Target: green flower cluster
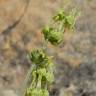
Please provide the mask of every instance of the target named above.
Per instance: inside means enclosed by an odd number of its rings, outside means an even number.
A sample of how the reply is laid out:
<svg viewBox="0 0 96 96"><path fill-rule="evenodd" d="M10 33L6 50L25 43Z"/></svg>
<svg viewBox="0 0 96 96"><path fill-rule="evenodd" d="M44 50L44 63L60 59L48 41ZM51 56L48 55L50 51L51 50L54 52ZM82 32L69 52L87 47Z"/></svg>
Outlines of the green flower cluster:
<svg viewBox="0 0 96 96"><path fill-rule="evenodd" d="M43 33L46 41L47 40L50 41L52 45L56 45L60 44L63 40L63 34L60 32L59 32L53 28L52 28L48 26L47 26L43 29Z"/></svg>
<svg viewBox="0 0 96 96"><path fill-rule="evenodd" d="M29 89L28 87L25 94L25 96L50 96L47 94L49 94L47 90L48 85L52 83L54 80L53 68L53 64L51 58L49 56L48 57L44 51L44 49L40 49L42 50L33 50L30 55L30 58L33 63L34 61L35 67L32 71L31 75L32 77L31 76L32 80L32 84L31 82Z"/></svg>
<svg viewBox="0 0 96 96"><path fill-rule="evenodd" d="M63 34L65 30L66 29L73 30L75 26L76 16L77 14L75 10L73 10L70 12L69 13L69 14L65 12L62 10L60 12L53 17L54 25L52 26L53 25L47 26L42 30L42 32L44 36L45 40L47 40L53 45L59 45L63 40Z"/></svg>
<svg viewBox="0 0 96 96"><path fill-rule="evenodd" d="M53 20L56 22L62 22L63 26L63 27L73 30L75 26L75 23L77 14L76 10L72 10L71 12L67 13L62 10L58 13L58 14L53 17Z"/></svg>

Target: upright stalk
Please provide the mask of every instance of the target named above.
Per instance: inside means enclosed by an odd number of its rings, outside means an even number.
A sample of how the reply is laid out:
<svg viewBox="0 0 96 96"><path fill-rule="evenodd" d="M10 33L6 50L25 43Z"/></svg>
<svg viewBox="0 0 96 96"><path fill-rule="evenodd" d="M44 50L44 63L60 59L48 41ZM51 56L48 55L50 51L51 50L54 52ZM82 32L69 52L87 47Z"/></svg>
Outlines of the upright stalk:
<svg viewBox="0 0 96 96"><path fill-rule="evenodd" d="M43 45L41 49L36 49L32 50L32 52L30 54L30 59L35 66L31 72L31 81L32 79L30 86L27 88L25 93L24 96L49 96L49 92L48 89L49 85L53 83L54 79L54 72L53 67L54 69L54 63L52 61L52 57L47 55L46 48L47 48L47 44L50 42L53 46L57 46L62 43L63 39L63 36L66 28L70 30L73 30L74 29L76 17L74 16L73 11L68 13L64 12L64 10L62 10L56 14L53 18L53 21L55 25L51 25L53 24L47 26L43 28L42 33L44 37Z"/></svg>

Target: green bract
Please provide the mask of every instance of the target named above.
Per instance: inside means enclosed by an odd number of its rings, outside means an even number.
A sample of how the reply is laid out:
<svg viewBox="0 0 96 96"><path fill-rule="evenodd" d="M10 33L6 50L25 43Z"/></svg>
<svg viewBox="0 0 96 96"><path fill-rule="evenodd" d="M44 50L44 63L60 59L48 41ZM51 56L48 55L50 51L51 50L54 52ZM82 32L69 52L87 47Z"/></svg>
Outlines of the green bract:
<svg viewBox="0 0 96 96"><path fill-rule="evenodd" d="M60 44L63 40L63 33L56 31L51 31L49 35L49 36L48 40L52 43L50 44L56 45Z"/></svg>
<svg viewBox="0 0 96 96"><path fill-rule="evenodd" d="M39 50L33 50L30 55L30 58L33 63L37 64L38 67L41 67L48 66L48 64L52 64L52 62L50 61L52 61L50 57L48 56L47 55L44 51L43 49Z"/></svg>
<svg viewBox="0 0 96 96"><path fill-rule="evenodd" d="M70 15L68 16L66 16L65 23L65 27L69 29L73 30L75 25L75 17Z"/></svg>
<svg viewBox="0 0 96 96"><path fill-rule="evenodd" d="M37 72L41 77L46 76L46 68L41 68L37 70Z"/></svg>
<svg viewBox="0 0 96 96"><path fill-rule="evenodd" d="M54 74L51 72L47 72L46 74L46 78L48 82L48 83L52 83L54 80Z"/></svg>
<svg viewBox="0 0 96 96"><path fill-rule="evenodd" d="M30 55L30 57L31 61L39 66L43 66L43 64L45 60L47 57L44 51L42 50L33 50ZM45 64L44 63L44 65L45 65Z"/></svg>
<svg viewBox="0 0 96 96"><path fill-rule="evenodd" d="M30 57L31 61L37 64L41 63L45 56L45 55L42 50L33 50L30 55Z"/></svg>
<svg viewBox="0 0 96 96"><path fill-rule="evenodd" d="M46 41L47 39L51 44L56 45L60 44L63 40L63 33L55 30L55 29L47 26L47 28L46 26L43 30L44 37Z"/></svg>
<svg viewBox="0 0 96 96"><path fill-rule="evenodd" d="M45 68L41 68L37 70L37 72L42 78L40 79L45 78L46 82L51 83L54 81L54 77L53 72L50 72L45 69Z"/></svg>
<svg viewBox="0 0 96 96"><path fill-rule="evenodd" d="M54 29L52 27L46 26L42 31L42 32L44 35L45 40L47 40L49 37L50 31L51 33Z"/></svg>
<svg viewBox="0 0 96 96"><path fill-rule="evenodd" d="M55 22L64 20L66 15L64 11L63 10L59 10L61 11L53 17L53 19Z"/></svg>
<svg viewBox="0 0 96 96"><path fill-rule="evenodd" d="M27 91L25 96L49 96L49 92L47 90L43 89L33 88L35 89L31 89L29 92L29 88Z"/></svg>

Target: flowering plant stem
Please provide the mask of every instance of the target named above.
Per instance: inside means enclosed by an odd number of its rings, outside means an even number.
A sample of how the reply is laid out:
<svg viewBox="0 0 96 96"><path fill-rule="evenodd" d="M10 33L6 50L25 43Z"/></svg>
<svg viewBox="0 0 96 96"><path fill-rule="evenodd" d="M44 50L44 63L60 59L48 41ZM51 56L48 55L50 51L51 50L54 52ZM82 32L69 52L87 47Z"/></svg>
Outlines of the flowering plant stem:
<svg viewBox="0 0 96 96"><path fill-rule="evenodd" d="M48 86L53 83L54 79L54 65L52 61L52 57L47 55L46 48L47 48L47 44L50 42L53 46L57 46L62 43L63 39L63 33L64 33L66 28L70 30L73 30L75 25L75 21L76 19L74 15L73 13L72 15L73 9L72 12L67 13L62 10L56 14L53 18L54 25L49 25L43 28L42 33L44 37L43 43L44 41L42 48L40 49L36 49L32 50L32 52L30 54L30 60L31 60L33 64L34 62L34 67L32 71L31 72L30 79L31 77L31 83L26 90L24 96L49 96Z"/></svg>

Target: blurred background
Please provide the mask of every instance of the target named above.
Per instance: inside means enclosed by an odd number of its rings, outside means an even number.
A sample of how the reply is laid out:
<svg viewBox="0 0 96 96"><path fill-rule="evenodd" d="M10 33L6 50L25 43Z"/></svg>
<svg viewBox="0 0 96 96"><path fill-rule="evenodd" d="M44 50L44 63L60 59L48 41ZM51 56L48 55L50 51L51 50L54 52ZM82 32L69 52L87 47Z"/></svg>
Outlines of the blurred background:
<svg viewBox="0 0 96 96"><path fill-rule="evenodd" d="M76 31L73 33L69 32L65 34L64 35L64 40L63 44L56 48L49 44L48 47L48 52L55 57L54 62L56 67L55 74L55 81L50 88L50 92L52 96L96 96L96 0L0 0L0 96L19 96L15 93L21 88L27 73L30 68L31 64L32 65L28 57L29 52L34 48L40 48L42 44L42 40L41 29L47 24L51 21L51 17L61 8L64 8L65 10L74 8L78 8L80 10L81 14L76 23Z"/></svg>

